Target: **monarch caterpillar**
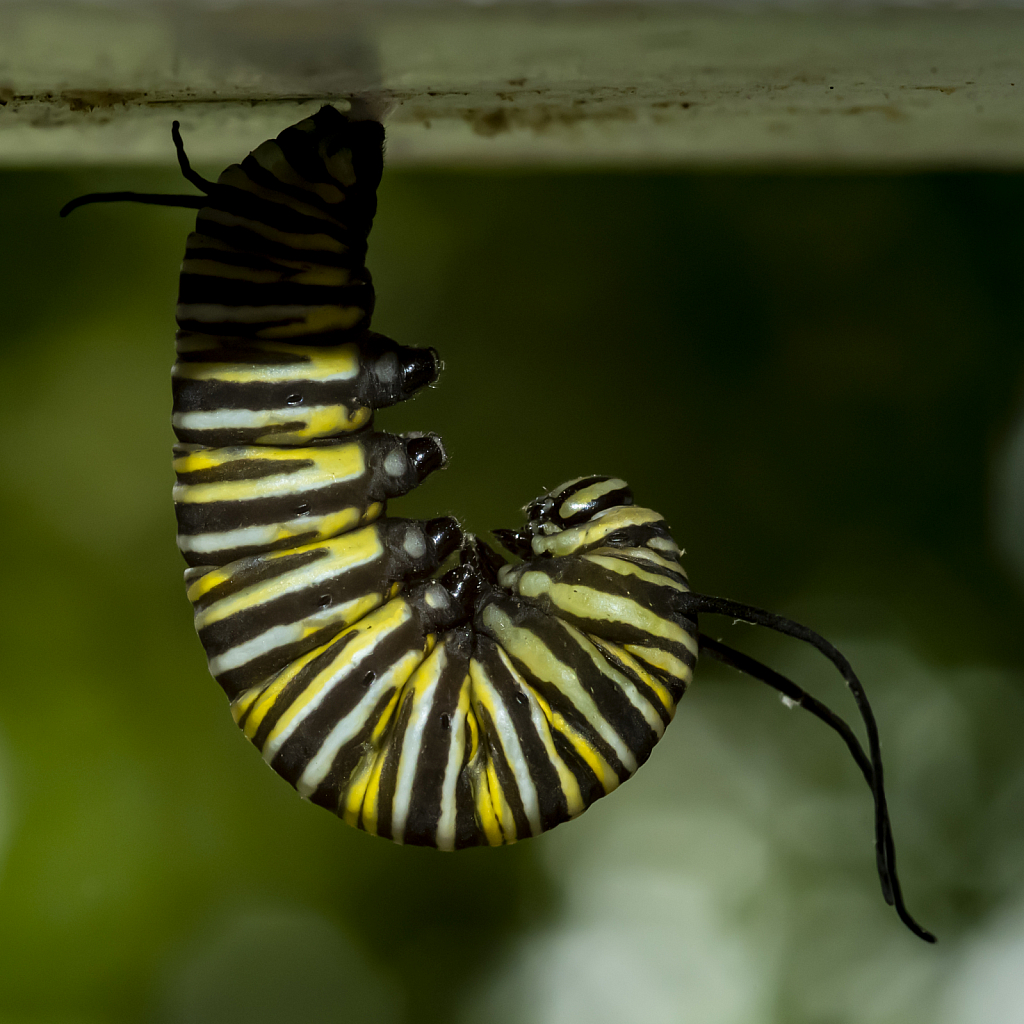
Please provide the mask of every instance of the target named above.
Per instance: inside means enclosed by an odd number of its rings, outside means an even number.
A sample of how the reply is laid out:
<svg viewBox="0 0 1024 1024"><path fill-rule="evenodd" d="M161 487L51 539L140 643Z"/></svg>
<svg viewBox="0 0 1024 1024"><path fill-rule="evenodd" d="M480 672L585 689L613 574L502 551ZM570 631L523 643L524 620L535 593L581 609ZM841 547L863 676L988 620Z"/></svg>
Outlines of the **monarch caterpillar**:
<svg viewBox="0 0 1024 1024"><path fill-rule="evenodd" d="M509 559L446 517L421 522L386 516L386 502L407 493L448 461L442 441L432 433L393 435L373 430L373 412L405 399L436 379L441 366L436 351L406 347L369 330L375 295L364 257L383 165L383 127L324 106L209 182L190 169L176 121L171 130L183 175L205 195L91 194L72 201L60 213L94 202L127 201L197 208L196 230L188 237L179 288L177 358L172 374L176 514L187 589L211 673L226 692L236 722L273 768L303 795L368 832L401 842L445 849L516 842L574 818L633 774L663 736L702 653L767 683L841 735L874 794L877 865L885 897L916 936L935 941L907 912L900 890L885 795L877 727L862 686L845 658L818 634L781 616L690 591L677 547L661 514L635 504L625 481L599 475L572 480L528 504L524 527L493 531ZM769 627L814 645L837 666L858 704L869 740L866 753L848 724L790 680L699 631L700 614L722 614ZM459 551L459 565L436 578L446 559Z"/></svg>

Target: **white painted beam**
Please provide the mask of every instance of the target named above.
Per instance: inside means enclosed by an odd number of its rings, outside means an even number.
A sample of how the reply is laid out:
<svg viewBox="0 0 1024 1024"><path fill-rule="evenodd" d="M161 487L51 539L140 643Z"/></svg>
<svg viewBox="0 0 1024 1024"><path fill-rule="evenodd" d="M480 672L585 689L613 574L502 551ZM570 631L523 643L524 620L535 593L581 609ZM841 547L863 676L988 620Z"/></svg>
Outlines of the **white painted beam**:
<svg viewBox="0 0 1024 1024"><path fill-rule="evenodd" d="M224 164L324 102L355 96L386 117L391 164L851 165L893 167L1024 167L1024 11L1015 7L781 6L767 3L738 7L673 3L410 4L401 2L188 4L172 2L108 6L66 2L0 3L0 164L173 160L169 122L178 117L194 161Z"/></svg>

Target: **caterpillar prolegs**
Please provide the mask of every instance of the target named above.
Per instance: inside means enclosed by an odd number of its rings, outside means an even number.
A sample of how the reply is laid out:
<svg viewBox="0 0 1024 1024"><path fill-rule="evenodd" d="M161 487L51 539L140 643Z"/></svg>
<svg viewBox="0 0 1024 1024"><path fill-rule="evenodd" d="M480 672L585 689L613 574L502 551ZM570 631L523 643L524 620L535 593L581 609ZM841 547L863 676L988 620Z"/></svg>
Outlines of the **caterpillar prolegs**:
<svg viewBox="0 0 1024 1024"><path fill-rule="evenodd" d="M179 288L177 356L172 375L178 541L198 634L237 723L274 769L304 796L366 831L404 843L451 849L516 842L574 818L633 774L663 735L703 653L768 683L841 734L875 796L876 855L884 895L915 934L932 942L902 904L885 796L877 729L862 686L843 656L813 631L767 612L690 591L675 542L661 514L637 505L624 481L597 475L572 480L528 504L524 527L494 531L506 555L464 531L452 516L420 522L386 515L388 500L404 495L447 462L442 440L430 433L394 435L373 430L373 412L403 400L437 379L440 363L434 350L405 347L370 330L375 291L364 260L383 164L383 126L324 107L208 182L188 165L176 122L172 132L183 174L204 195L95 194L74 199L61 213L89 203L121 200L197 208L196 230L188 237ZM698 631L699 614L722 614L767 626L809 642L834 662L858 703L868 737L867 753L846 723L790 680ZM459 564L438 575L456 553Z"/></svg>

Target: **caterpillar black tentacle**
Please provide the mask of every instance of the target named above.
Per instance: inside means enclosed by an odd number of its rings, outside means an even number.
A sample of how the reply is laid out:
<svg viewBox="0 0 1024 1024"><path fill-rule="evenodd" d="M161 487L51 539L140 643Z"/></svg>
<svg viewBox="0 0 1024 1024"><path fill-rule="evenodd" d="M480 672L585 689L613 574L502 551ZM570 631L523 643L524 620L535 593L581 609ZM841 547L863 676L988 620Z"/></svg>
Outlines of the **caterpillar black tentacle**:
<svg viewBox="0 0 1024 1024"><path fill-rule="evenodd" d="M774 687L821 719L843 738L875 796L878 867L884 894L917 936L935 941L905 910L897 878L877 732L862 685L840 653L811 630L769 613L691 592L676 543L660 513L637 505L625 481L599 475L572 480L528 504L523 528L494 530L509 559L446 516L424 522L386 516L387 502L407 493L448 462L445 447L434 433L395 435L373 430L374 411L407 399L436 379L442 366L435 350L405 347L369 329L376 295L364 260L382 169L383 126L351 119L328 106L267 142L212 183L192 171L175 121L172 132L182 174L205 195L94 194L71 201L61 215L88 203L126 200L198 208L195 231L188 237L179 290L177 356L172 375L178 541L199 637L237 723L274 770L305 796L370 834L444 850L517 842L570 820L625 781L646 761L673 717L701 651ZM857 700L867 730L869 753L839 716L777 672L699 632L698 616L707 612L745 618L812 643L835 662ZM459 564L436 577L457 550Z"/></svg>

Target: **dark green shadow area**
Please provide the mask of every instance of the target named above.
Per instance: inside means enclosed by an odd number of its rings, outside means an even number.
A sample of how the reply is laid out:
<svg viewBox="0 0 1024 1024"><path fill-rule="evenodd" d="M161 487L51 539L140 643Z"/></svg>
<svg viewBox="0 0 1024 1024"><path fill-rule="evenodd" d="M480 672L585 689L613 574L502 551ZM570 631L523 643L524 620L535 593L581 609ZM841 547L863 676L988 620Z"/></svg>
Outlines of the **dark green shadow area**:
<svg viewBox="0 0 1024 1024"><path fill-rule="evenodd" d="M896 641L939 670L998 669L1024 699L1024 599L992 541L992 468L1024 399L1024 177L1012 175L843 176L386 172L368 260L379 289L375 328L408 344L436 346L447 366L438 387L378 416L382 430L435 430L447 440L451 466L392 509L409 517L456 513L471 530L518 525L523 503L563 479L597 471L618 474L671 522L695 587L798 617L827 635ZM61 222L55 212L73 195L106 189L179 190L171 171L107 169L0 174L0 267L4 369L0 385L0 520L6 544L0 617L7 638L0 710L0 837L7 836L0 885L0 1015L21 1022L229 1021L231 1005L256 1024L280 1020L280 993L305 990L303 944L332 951L302 1019L448 1022L520 938L556 924L565 908L549 836L508 849L448 855L396 847L354 831L294 796L237 733L203 661L182 589L171 504L169 367L173 359L173 302L189 212L125 206L88 208ZM1020 824L976 835L1020 765L1019 736L991 702L963 693L966 744L975 752L975 797L950 812L936 783L918 813L894 776L908 900L920 918L953 939L1002 905L1024 880L1022 870L988 871L997 845L1009 859L1024 835ZM693 700L737 745L758 744L829 800L856 785L828 741L801 756L797 728L766 722L763 699L706 667ZM784 644L722 624L716 631L770 662ZM912 720L884 679L867 679L869 691ZM814 1021L780 994L777 1020ZM876 898L869 857L852 878ZM267 999L213 999L236 990ZM607 803L628 804L629 786ZM345 974L346 956L366 969Z"/></svg>

